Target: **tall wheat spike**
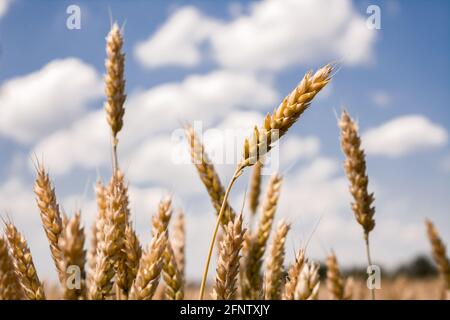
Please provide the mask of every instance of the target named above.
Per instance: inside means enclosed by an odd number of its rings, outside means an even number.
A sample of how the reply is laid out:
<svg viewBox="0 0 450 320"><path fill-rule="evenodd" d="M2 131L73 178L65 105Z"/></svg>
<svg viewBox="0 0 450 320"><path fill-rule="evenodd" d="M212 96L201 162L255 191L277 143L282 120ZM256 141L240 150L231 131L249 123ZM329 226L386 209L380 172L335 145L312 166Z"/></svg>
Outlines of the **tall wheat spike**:
<svg viewBox="0 0 450 320"><path fill-rule="evenodd" d="M225 192L219 177L205 150L202 143L196 134L193 127L187 125L185 132L189 145L192 163L194 164L198 172L199 176L205 187L209 195L217 214L219 214L221 206L225 196ZM222 226L227 226L229 222L234 220L235 212L227 202L226 204L225 211L221 220Z"/></svg>
<svg viewBox="0 0 450 320"><path fill-rule="evenodd" d="M85 271L86 255L86 251L84 248L85 238L84 229L81 224L81 212L77 211L74 216L67 221L64 225L64 229L60 241L60 245L63 255L63 262L64 270L67 270L68 274L76 275L72 279L68 278L63 286L62 285L64 299L71 300L86 299L86 275ZM68 285L70 281L71 286Z"/></svg>
<svg viewBox="0 0 450 320"><path fill-rule="evenodd" d="M300 273L305 263L305 253L304 249L300 249L296 255L294 263L289 267L288 272L288 278L287 278L284 286L284 290L282 298L284 300L295 300L295 294L299 279Z"/></svg>
<svg viewBox="0 0 450 320"><path fill-rule="evenodd" d="M432 252L433 257L438 267L443 280L444 280L446 286L446 290L450 290L450 263L449 259L446 254L446 247L439 235L438 231L434 225L431 221L427 219L425 223L426 225L427 233L429 240L431 244Z"/></svg>
<svg viewBox="0 0 450 320"><path fill-rule="evenodd" d="M264 296L265 300L280 300L282 292L282 275L284 271L285 245L287 234L291 226L283 221L279 222L275 235L272 241L272 245L270 250L270 254L267 260L265 276L264 283Z"/></svg>
<svg viewBox="0 0 450 320"><path fill-rule="evenodd" d="M43 227L48 239L52 257L55 264L58 276L61 284L64 285L66 280L66 270L63 269L63 258L61 250L59 246L59 241L63 230L61 214L60 213L59 206L56 199L55 190L51 182L48 174L42 164L38 162L37 174L34 189L37 205L39 209Z"/></svg>
<svg viewBox="0 0 450 320"><path fill-rule="evenodd" d="M20 284L14 270L13 260L8 251L8 245L6 240L0 237L0 300L20 300L23 296L22 290Z"/></svg>
<svg viewBox="0 0 450 320"><path fill-rule="evenodd" d="M246 230L242 228L243 218L241 213L225 227L223 239L220 243L215 283L213 289L213 298L217 300L232 300L236 298L237 284L239 269L240 252L243 244L244 236Z"/></svg>
<svg viewBox="0 0 450 320"><path fill-rule="evenodd" d="M244 280L241 284L242 295L244 299L260 299L262 292L262 284L263 280L261 274L261 269L263 261L263 257L266 250L267 241L270 235L280 193L282 178L279 174L274 174L270 179L262 209L261 218L257 229L250 239L250 247L248 253L245 257L243 276Z"/></svg>
<svg viewBox="0 0 450 320"><path fill-rule="evenodd" d="M350 191L354 200L352 207L356 220L363 228L368 264L372 265L369 242L369 234L375 226L375 222L373 217L375 213L375 209L373 206L374 198L373 193L368 193L368 177L366 173L366 164L364 151L361 147L361 140L358 133L358 126L355 122L344 109L339 124L341 131L341 146L346 158L344 165L345 171L350 184ZM372 299L375 299L375 290L373 287L371 290Z"/></svg>
<svg viewBox="0 0 450 320"><path fill-rule="evenodd" d="M125 270L124 275L126 280L125 285L125 290L127 297L130 290L131 290L132 284L136 277L139 267L139 263L142 253L142 249L138 237L130 223L128 223L125 230L124 247L123 249L125 254Z"/></svg>
<svg viewBox="0 0 450 320"><path fill-rule="evenodd" d="M260 128L255 127L252 137L245 140L244 145L243 156L236 169L226 189L212 237L203 273L199 296L199 300L203 299L210 262L220 223L221 223L227 204L228 197L233 185L242 173L245 168L253 165L271 150L274 143L285 134L288 130L300 117L303 113L310 105L313 99L329 82L332 76L333 66L327 65L314 73L308 72L298 86L289 94L272 114L267 114L263 124Z"/></svg>
<svg viewBox="0 0 450 320"><path fill-rule="evenodd" d="M38 277L33 261L30 250L26 241L22 235L13 224L8 222L5 227L5 233L8 241L9 251L13 261L15 273L23 291L28 300L44 300L46 299L43 287Z"/></svg>

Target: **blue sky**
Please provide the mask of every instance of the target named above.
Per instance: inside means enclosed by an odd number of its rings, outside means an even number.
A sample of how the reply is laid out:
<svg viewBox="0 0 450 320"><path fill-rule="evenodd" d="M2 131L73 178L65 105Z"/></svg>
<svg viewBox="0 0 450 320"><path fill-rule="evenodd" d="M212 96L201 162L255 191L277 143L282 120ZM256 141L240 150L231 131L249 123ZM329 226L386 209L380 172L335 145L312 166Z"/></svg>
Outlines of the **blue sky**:
<svg viewBox="0 0 450 320"><path fill-rule="evenodd" d="M351 214L342 163L335 113L345 106L358 121L366 149L371 190L375 191L377 224L373 236L374 260L389 267L428 249L423 227L424 217L435 220L444 239L450 239L450 149L448 138L450 128L449 1L267 1L259 3L244 1L192 1L188 3L172 1L50 1L0 0L0 119L0 196L0 211L11 216L28 238L39 269L45 276L54 277L47 267L50 259L32 193L34 173L31 160L33 152L44 159L52 174L60 203L69 214L81 205L88 226L96 214L92 186L98 174L107 180L110 170L107 131L102 112L102 79L105 55L104 40L110 26L110 10L114 19L125 24L126 75L128 99L124 130L121 135L120 159L130 181L135 219L143 242L148 241L149 218L162 194L173 193L176 206L185 209L188 220L188 276L198 278L213 220L212 208L192 166L173 164L158 151L172 148L170 137L183 121L202 121L205 128L250 128L264 113L273 109L310 68L316 69L330 61L341 61L341 66L329 89L322 93L280 146L281 170L286 175L279 215L294 223L291 247L298 247L322 216L310 248L312 258L323 259L327 249L334 248L344 266L364 262L359 229ZM76 3L81 9L81 30L66 29L66 7ZM371 30L366 27L366 9L373 3L381 8L381 30ZM244 175L232 196L232 201L238 207L247 182ZM218 165L224 184L231 174L232 165ZM213 151L218 141L211 137L210 146Z"/></svg>

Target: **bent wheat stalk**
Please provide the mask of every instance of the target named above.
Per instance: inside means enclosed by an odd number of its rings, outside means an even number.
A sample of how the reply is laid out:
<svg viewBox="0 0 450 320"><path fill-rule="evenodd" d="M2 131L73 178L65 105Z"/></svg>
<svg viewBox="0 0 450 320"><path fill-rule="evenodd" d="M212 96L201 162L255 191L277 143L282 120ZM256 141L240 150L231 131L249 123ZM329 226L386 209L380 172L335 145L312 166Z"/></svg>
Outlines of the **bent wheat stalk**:
<svg viewBox="0 0 450 320"><path fill-rule="evenodd" d="M372 265L369 242L369 234L373 229L375 225L374 217L375 209L373 206L374 198L373 193L368 193L368 177L366 173L366 164L364 151L361 147L361 140L358 133L358 127L354 120L350 118L349 114L344 110L339 123L341 130L341 146L346 158L344 165L346 174L350 184L350 191L354 200L352 207L357 222L363 227L367 258L369 266ZM371 287L371 294L373 301L375 298L375 289Z"/></svg>
<svg viewBox="0 0 450 320"><path fill-rule="evenodd" d="M330 81L334 69L332 65L326 65L312 74L312 72L308 72L297 87L283 100L279 107L274 110L272 114L268 113L263 124L260 128L255 127L253 136L245 140L243 156L236 169L226 189L220 210L209 248L199 294L199 300L203 299L210 262L217 235L218 229L224 213L230 191L235 182L243 172L244 168L254 165L258 160L271 150L273 144L285 134L288 130L300 117L303 113L310 105L313 99Z"/></svg>

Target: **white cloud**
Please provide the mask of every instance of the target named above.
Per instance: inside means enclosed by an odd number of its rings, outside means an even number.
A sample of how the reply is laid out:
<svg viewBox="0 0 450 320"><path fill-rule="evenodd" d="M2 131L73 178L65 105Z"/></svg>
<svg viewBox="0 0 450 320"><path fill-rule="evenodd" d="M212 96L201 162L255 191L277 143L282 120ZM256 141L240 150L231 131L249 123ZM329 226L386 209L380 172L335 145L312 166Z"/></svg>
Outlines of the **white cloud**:
<svg viewBox="0 0 450 320"><path fill-rule="evenodd" d="M0 0L0 18L4 16L7 12L9 8L13 1L14 0Z"/></svg>
<svg viewBox="0 0 450 320"><path fill-rule="evenodd" d="M276 92L270 84L261 81L254 75L218 70L205 75L191 75L179 83L170 83L157 86L145 91L131 94L126 104L125 122L123 131L119 136L119 153L123 153L126 162L127 155L131 155L137 152L148 153L144 150L137 151L139 148L148 149L152 147L151 140L158 135L165 135L169 138L172 131L180 127L180 122L201 120L205 128L211 127L219 121L239 108L252 108L257 109L275 104L278 99ZM106 164L110 160L108 131L102 110L91 112L68 127L54 132L40 141L34 149L35 154L44 156L53 172L57 174L66 173L76 167L93 168ZM130 171L136 166L143 160L130 160Z"/></svg>
<svg viewBox="0 0 450 320"><path fill-rule="evenodd" d="M213 20L203 16L194 7L183 7L174 13L162 27L153 35L148 39L137 44L135 50L135 54L138 60L144 65L148 67L155 67L161 65L177 65L187 67L197 65L201 59L201 53L200 44L212 34L217 25Z"/></svg>
<svg viewBox="0 0 450 320"><path fill-rule="evenodd" d="M101 80L95 69L76 58L68 58L61 60L55 60L49 63L39 70L27 75L8 80L0 86L0 134L13 138L22 143L29 143L34 141L58 128L68 125L73 118L82 113L86 108L88 103L99 96L102 91Z"/></svg>
<svg viewBox="0 0 450 320"><path fill-rule="evenodd" d="M379 107L388 107L391 103L391 97L387 92L383 91L379 90L381 91L376 91L371 94L371 98L374 104Z"/></svg>
<svg viewBox="0 0 450 320"><path fill-rule="evenodd" d="M135 52L144 65L152 67L168 65L194 66L201 62L202 45L209 44L209 50L203 50L211 55L214 60L224 67L255 70L277 70L296 64L304 64L321 63L325 60L343 60L343 63L351 65L365 63L372 60L375 34L366 27L364 17L356 12L349 0L324 0L320 1L304 0L269 0L250 4L248 14L235 12L232 20L225 22L205 15L191 7L182 8L175 12L157 32L147 40L137 45Z"/></svg>
<svg viewBox="0 0 450 320"><path fill-rule="evenodd" d="M392 157L397 157L428 149L440 147L446 144L448 139L448 134L445 128L432 122L422 115L407 115L392 119L378 127L367 130L362 137L362 141L365 149L368 154L382 155Z"/></svg>

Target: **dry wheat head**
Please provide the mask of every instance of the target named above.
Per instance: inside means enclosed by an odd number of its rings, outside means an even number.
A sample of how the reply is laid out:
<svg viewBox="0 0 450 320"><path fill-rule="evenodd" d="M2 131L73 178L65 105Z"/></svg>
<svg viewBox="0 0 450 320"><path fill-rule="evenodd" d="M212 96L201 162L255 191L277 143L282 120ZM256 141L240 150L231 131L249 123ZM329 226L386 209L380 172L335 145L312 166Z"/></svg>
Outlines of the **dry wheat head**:
<svg viewBox="0 0 450 320"><path fill-rule="evenodd" d="M426 225L428 237L431 244L433 257L445 282L447 290L450 290L450 263L448 258L446 254L446 247L439 235L439 234L433 223L429 220L426 220Z"/></svg>
<svg viewBox="0 0 450 320"><path fill-rule="evenodd" d="M0 300L17 300L22 298L23 296L22 290L18 279L14 271L14 267L12 258L8 251L8 245L6 240L0 237Z"/></svg>

